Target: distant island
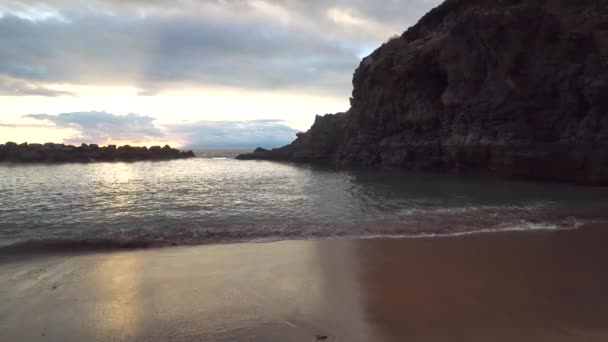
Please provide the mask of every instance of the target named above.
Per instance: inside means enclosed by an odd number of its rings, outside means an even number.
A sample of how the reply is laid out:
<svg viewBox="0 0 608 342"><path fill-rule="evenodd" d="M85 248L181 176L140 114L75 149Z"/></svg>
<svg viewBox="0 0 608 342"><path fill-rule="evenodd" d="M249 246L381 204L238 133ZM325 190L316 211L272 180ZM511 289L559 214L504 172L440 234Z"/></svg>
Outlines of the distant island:
<svg viewBox="0 0 608 342"><path fill-rule="evenodd" d="M8 142L4 144L0 144L0 162L46 163L94 162L117 161L167 160L191 158L196 156L192 151L180 151L167 145L163 147L155 146L149 148L145 147L135 147L127 145L117 147L116 145L100 146L96 144L83 144L78 146L50 143L41 144L31 143L18 144L13 142Z"/></svg>
<svg viewBox="0 0 608 342"><path fill-rule="evenodd" d="M272 150L258 149L251 153L240 155L237 159L256 159L329 164L340 167L369 166L408 170L419 170L579 183L593 185L608 185L608 9L605 1L522 0L514 1L479 0L448 0L428 13L402 35L391 39L362 61L354 74L351 107L347 112L318 116L309 131L299 134L292 144Z"/></svg>

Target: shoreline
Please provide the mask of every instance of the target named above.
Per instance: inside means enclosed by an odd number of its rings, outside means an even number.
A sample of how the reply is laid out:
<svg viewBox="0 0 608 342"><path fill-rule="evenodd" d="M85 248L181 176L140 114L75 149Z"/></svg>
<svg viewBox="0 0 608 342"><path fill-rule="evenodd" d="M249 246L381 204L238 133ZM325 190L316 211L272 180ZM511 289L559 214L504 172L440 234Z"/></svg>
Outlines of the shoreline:
<svg viewBox="0 0 608 342"><path fill-rule="evenodd" d="M345 235L331 236L293 237L278 237L272 236L249 240L210 240L205 242L183 243L168 242L155 240L133 241L129 240L119 241L104 239L63 240L59 239L43 240L31 240L0 246L0 266L4 259L13 257L32 258L49 255L76 255L92 253L107 253L182 248L193 248L211 246L219 246L248 244L259 245L286 242L317 242L343 240L349 241L384 240L436 240L465 238L469 236L488 235L549 233L553 232L558 233L583 229L595 229L602 226L608 227L608 222L598 222L596 223L582 223L569 227L547 227L521 228L517 227L507 228L493 228L465 231L460 231L445 233L417 233L409 234L354 236Z"/></svg>
<svg viewBox="0 0 608 342"><path fill-rule="evenodd" d="M421 239L387 238L308 240L173 247L169 248L49 254L42 258L17 258L1 260L0 277L0 330L8 340L49 341L113 340L136 341L235 341L314 341L317 336L327 336L327 341L398 341L402 340L499 341L605 341L608 337L608 276L607 225L585 225L577 230L515 232Z"/></svg>

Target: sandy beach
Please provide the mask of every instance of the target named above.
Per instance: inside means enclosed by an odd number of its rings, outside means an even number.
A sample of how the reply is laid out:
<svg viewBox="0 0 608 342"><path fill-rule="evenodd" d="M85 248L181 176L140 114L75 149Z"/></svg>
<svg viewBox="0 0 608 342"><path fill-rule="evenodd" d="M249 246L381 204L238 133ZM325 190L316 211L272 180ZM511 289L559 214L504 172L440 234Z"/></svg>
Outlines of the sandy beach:
<svg viewBox="0 0 608 342"><path fill-rule="evenodd" d="M82 251L68 254L0 255L0 341L409 341L608 341L608 226L596 225L568 231L490 233L447 238L293 241L137 250L101 251Z"/></svg>

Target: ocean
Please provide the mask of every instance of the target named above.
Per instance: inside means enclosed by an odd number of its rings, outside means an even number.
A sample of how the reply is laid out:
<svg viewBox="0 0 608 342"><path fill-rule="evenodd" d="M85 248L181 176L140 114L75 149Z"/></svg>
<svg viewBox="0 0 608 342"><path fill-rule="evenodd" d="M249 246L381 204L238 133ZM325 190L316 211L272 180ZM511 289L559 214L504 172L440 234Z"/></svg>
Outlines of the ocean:
<svg viewBox="0 0 608 342"><path fill-rule="evenodd" d="M215 243L337 238L456 236L475 233L520 230L575 229L584 223L608 222L608 189L549 183L540 183L360 169L347 171L302 165L261 161L238 161L234 159L239 151L198 151L195 159L153 162L69 164L0 164L0 251L18 249L26 252L51 247L64 249L89 247L102 248L132 248Z"/></svg>

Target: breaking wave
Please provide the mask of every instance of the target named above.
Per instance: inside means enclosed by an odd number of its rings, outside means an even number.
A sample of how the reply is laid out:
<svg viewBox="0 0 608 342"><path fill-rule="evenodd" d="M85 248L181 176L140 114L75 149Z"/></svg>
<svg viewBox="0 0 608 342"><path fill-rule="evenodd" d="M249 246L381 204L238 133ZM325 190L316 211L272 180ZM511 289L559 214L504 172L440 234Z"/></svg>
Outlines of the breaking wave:
<svg viewBox="0 0 608 342"><path fill-rule="evenodd" d="M453 237L474 234L520 231L563 230L576 229L584 224L593 223L604 223L608 221L589 217L576 217L541 206L523 207L486 207L473 207L424 209L408 209L386 218L346 224L318 224L307 226L293 226L287 225L263 226L213 227L198 225L191 227L176 227L161 230L140 228L126 231L88 231L84 234L76 234L63 238L39 238L13 242L7 245L0 247L0 251L67 251L97 249L133 249L227 243L258 242L269 242L273 241L341 238L420 238Z"/></svg>

